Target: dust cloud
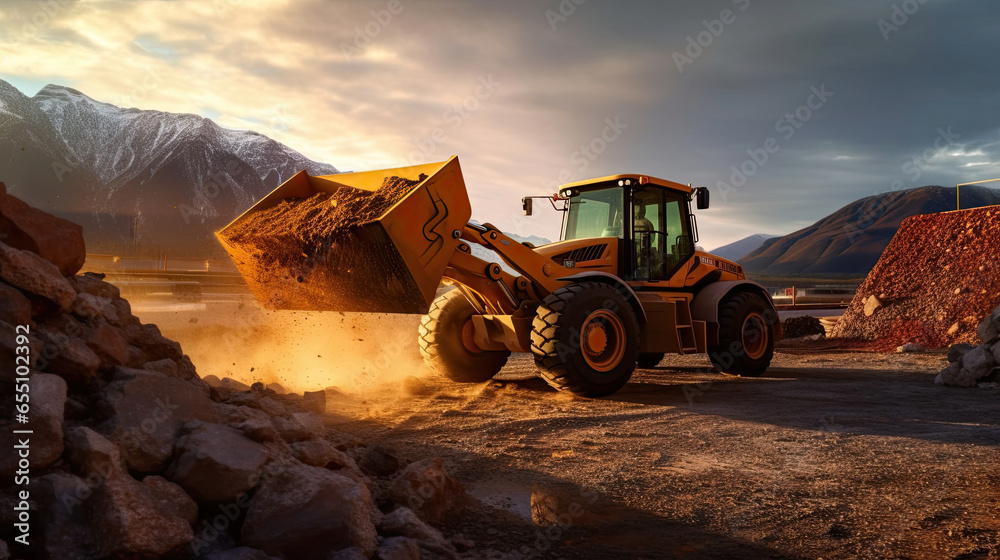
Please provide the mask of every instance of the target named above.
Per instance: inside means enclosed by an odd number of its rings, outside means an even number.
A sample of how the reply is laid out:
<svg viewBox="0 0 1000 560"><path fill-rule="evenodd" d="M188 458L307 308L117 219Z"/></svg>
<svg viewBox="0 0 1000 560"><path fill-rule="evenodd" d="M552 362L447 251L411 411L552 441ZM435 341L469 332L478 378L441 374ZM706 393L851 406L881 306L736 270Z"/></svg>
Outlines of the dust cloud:
<svg viewBox="0 0 1000 560"><path fill-rule="evenodd" d="M199 313L148 314L141 317L143 321L157 323L165 335L181 343L183 351L190 356L201 376L230 377L247 385L260 381L266 384L276 382L292 392L313 391L334 387L348 394L383 393L400 390L409 376L424 377L430 374L418 352L417 329L420 317L416 315L264 310L253 302L225 307L217 306Z"/></svg>

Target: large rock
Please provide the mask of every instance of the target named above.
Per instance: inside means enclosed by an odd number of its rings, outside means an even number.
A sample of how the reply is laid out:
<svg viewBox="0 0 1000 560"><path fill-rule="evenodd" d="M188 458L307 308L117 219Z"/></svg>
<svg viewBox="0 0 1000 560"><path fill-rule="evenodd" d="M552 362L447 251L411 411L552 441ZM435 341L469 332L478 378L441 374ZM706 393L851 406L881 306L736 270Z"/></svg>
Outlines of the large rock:
<svg viewBox="0 0 1000 560"><path fill-rule="evenodd" d="M28 325L31 321L31 303L19 290L3 282L0 282L0 321L15 325Z"/></svg>
<svg viewBox="0 0 1000 560"><path fill-rule="evenodd" d="M69 310L76 298L76 293L70 283L62 274L57 266L47 261L35 253L29 251L16 249L4 243L0 243L0 278L9 284L22 290L45 298L57 304L63 312Z"/></svg>
<svg viewBox="0 0 1000 560"><path fill-rule="evenodd" d="M989 374L992 370L995 364L993 356L988 345L982 345L964 355L961 362L963 368L972 374L975 380L981 379Z"/></svg>
<svg viewBox="0 0 1000 560"><path fill-rule="evenodd" d="M294 456L301 462L311 466L322 467L326 468L334 460L339 459L338 463L343 463L348 461L353 462L345 453L337 449L331 444L325 440L319 439L293 443L290 447Z"/></svg>
<svg viewBox="0 0 1000 560"><path fill-rule="evenodd" d="M261 410L247 406L240 406L223 403L217 403L216 408L220 417L224 423L241 431L255 441L262 442L273 441L279 437L272 422L271 417Z"/></svg>
<svg viewBox="0 0 1000 560"><path fill-rule="evenodd" d="M81 476L87 477L95 475L106 478L120 475L125 472L125 466L119 450L116 445L106 438L88 427L75 427L66 431L65 438L65 457Z"/></svg>
<svg viewBox="0 0 1000 560"><path fill-rule="evenodd" d="M110 313L113 314L114 310L110 299L86 293L79 293L71 308L72 313L80 318L91 319L102 318Z"/></svg>
<svg viewBox="0 0 1000 560"><path fill-rule="evenodd" d="M433 523L439 522L460 510L464 506L467 499L464 489L461 484L451 477L444 468L442 458L429 458L411 464L405 468L389 487L389 497L398 504L408 507L424 520Z"/></svg>
<svg viewBox="0 0 1000 560"><path fill-rule="evenodd" d="M62 275L70 276L78 272L85 262L86 250L81 226L67 220L59 218L30 206L13 196L3 191L0 195L0 236L6 244L18 249L30 251L37 254L57 267Z"/></svg>
<svg viewBox="0 0 1000 560"><path fill-rule="evenodd" d="M86 333L85 338L86 345L98 356L101 369L109 369L119 365L127 365L129 358L128 343L118 330L110 325L102 322L95 328Z"/></svg>
<svg viewBox="0 0 1000 560"><path fill-rule="evenodd" d="M377 477L387 477L392 475L399 471L402 462L398 456L388 449L379 445L374 445L366 448L360 458L359 466L364 473Z"/></svg>
<svg viewBox="0 0 1000 560"><path fill-rule="evenodd" d="M140 483L126 474L105 479L85 479L65 473L53 473L41 477L31 485L38 490L31 492L40 513L41 538L37 540L40 557L58 559L95 558L149 558L180 557L179 552L191 539L193 534L188 521L169 512L171 508L164 505L164 492L177 492L168 490L164 484L174 486L166 481L155 483Z"/></svg>
<svg viewBox="0 0 1000 560"><path fill-rule="evenodd" d="M141 472L161 471L167 464L173 453L173 445L182 426L193 419L214 423L217 419L213 402L196 386L183 380L167 377L159 373L118 367L113 382L102 392L101 398L109 419L102 427L104 432L120 445L130 469Z"/></svg>
<svg viewBox="0 0 1000 560"><path fill-rule="evenodd" d="M325 426L317 415L308 412L292 413L288 418L275 417L273 421L276 428L283 439L288 442L293 442L325 437L326 431Z"/></svg>
<svg viewBox="0 0 1000 560"><path fill-rule="evenodd" d="M950 363L954 363L959 361L968 353L976 348L976 346L969 344L955 344L950 347L948 353L947 358Z"/></svg>
<svg viewBox="0 0 1000 560"><path fill-rule="evenodd" d="M876 296L872 295L864 301L864 313L866 317L871 317L881 306L882 308L882 303Z"/></svg>
<svg viewBox="0 0 1000 560"><path fill-rule="evenodd" d="M83 325L71 317L64 315L37 329L43 345L38 352L37 368L43 371L60 374L66 380L75 386L88 383L95 379L101 363L100 357L79 337L83 335L85 330Z"/></svg>
<svg viewBox="0 0 1000 560"><path fill-rule="evenodd" d="M183 354L179 343L162 336L158 327L153 324L145 324L130 322L124 326L123 331L128 343L142 349L151 361L165 359L180 360Z"/></svg>
<svg viewBox="0 0 1000 560"><path fill-rule="evenodd" d="M956 362L951 364L937 375L934 381L937 384L942 385L962 387L974 387L977 383L977 378L970 372L962 367L961 362Z"/></svg>
<svg viewBox="0 0 1000 560"><path fill-rule="evenodd" d="M67 391L67 384L60 376L48 374L36 373L30 376L28 383L30 388L31 406L29 416L30 420L29 427L33 432L31 436L31 462L33 468L43 468L55 462L62 454L64 449L63 432L63 422Z"/></svg>
<svg viewBox="0 0 1000 560"><path fill-rule="evenodd" d="M86 272L80 275L73 276L70 281L76 291L80 294L85 294L109 300L116 300L120 298L120 291L118 287L105 281L102 273Z"/></svg>
<svg viewBox="0 0 1000 560"><path fill-rule="evenodd" d="M193 534L189 520L176 514L189 510L192 504L164 506L166 502L175 501L180 494L173 490L173 498L165 498L163 484L171 484L165 481L157 485L140 483L130 477L111 478L95 490L92 498L85 503L85 511L94 517L92 524L97 535L98 549L102 553L99 557L109 556L122 558L173 557L192 540Z"/></svg>
<svg viewBox="0 0 1000 560"><path fill-rule="evenodd" d="M167 477L177 483L199 501L218 502L232 500L255 486L260 478L261 470L268 457L266 449L261 445L247 438L238 430L224 425L194 421L184 427L185 434L176 443L176 455L167 472Z"/></svg>
<svg viewBox="0 0 1000 560"><path fill-rule="evenodd" d="M375 552L378 542L375 528L379 515L366 486L348 478L321 468L295 464L269 475L252 499L242 531L242 543L261 549L270 554L292 560L307 560L327 557L331 552L357 545L369 557Z"/></svg>
<svg viewBox="0 0 1000 560"><path fill-rule="evenodd" d="M183 519L190 524L196 523L199 516L199 508L197 503L186 493L182 487L160 476L153 475L144 477L141 483L149 489L151 497L156 504L160 512L171 517Z"/></svg>
<svg viewBox="0 0 1000 560"><path fill-rule="evenodd" d="M977 332L980 339L986 343L992 342L1000 336L1000 307L998 307L978 325Z"/></svg>
<svg viewBox="0 0 1000 560"><path fill-rule="evenodd" d="M380 534L387 536L402 536L425 541L440 543L444 544L445 540L441 532L424 522L411 510L405 506L399 508L384 516L379 529Z"/></svg>

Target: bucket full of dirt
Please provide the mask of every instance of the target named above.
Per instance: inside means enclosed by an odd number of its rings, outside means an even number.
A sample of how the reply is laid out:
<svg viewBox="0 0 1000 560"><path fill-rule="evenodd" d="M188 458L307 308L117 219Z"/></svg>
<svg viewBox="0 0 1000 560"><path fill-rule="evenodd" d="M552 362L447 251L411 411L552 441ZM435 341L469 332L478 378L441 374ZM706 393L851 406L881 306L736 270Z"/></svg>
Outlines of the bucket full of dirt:
<svg viewBox="0 0 1000 560"><path fill-rule="evenodd" d="M281 310L410 313L426 313L451 256L461 242L452 233L463 229L471 216L471 208L457 156L445 162L374 171L312 177L303 171L289 179L216 234L258 300L267 308Z"/></svg>

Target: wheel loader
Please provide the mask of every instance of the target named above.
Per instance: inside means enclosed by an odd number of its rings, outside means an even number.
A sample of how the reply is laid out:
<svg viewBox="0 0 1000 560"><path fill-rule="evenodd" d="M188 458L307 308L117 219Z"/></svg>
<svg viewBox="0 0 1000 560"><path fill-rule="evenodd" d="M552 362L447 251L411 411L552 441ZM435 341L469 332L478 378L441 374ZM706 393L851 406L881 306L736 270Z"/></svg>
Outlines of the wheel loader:
<svg viewBox="0 0 1000 560"><path fill-rule="evenodd" d="M609 396L627 383L636 367L653 368L668 354L706 353L717 372L757 377L768 369L781 329L771 298L762 286L747 280L740 265L696 249L697 225L690 206L709 207L709 191L646 175L622 174L562 185L554 196L523 198L524 213L530 215L535 201L546 199L563 215L560 241L541 246L520 243L489 223L470 223L471 206L457 156L444 162L378 171L315 176L300 171L216 234L258 299L268 308L423 314L416 338L427 365L456 382L485 382L499 372L512 352L532 353L540 375L555 388L585 397ZM225 234L253 214L279 206L282 202L350 189L375 192L387 177L404 177L420 182L380 216L351 228L347 237L330 244L323 255L301 254L304 266L292 272L266 267L266 254L234 242ZM493 250L508 267L473 256L472 243ZM337 259L338 251L356 257Z"/></svg>

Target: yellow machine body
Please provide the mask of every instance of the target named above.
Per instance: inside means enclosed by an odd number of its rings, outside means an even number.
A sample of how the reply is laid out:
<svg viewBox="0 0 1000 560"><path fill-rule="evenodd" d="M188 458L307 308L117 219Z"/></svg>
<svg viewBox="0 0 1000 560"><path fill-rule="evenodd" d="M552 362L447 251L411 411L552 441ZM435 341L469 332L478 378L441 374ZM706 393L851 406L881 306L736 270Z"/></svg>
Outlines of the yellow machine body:
<svg viewBox="0 0 1000 560"><path fill-rule="evenodd" d="M410 167L325 176L295 175L233 221L220 234L255 213L274 207L286 199L307 198L319 192L335 193L344 187L375 191L387 177L426 178L375 221L357 226L347 243L360 243L381 256L375 268L360 272L320 262L307 282L263 273L254 261L261 256L226 242L223 235L218 236L260 302L274 309L316 309L334 311L426 313L442 282L458 287L475 307L469 335L471 345L481 350L530 352L532 321L539 303L551 293L573 282L598 282L615 286L633 307L640 326L639 351L649 353L702 353L718 341L718 303L733 291L750 291L771 301L763 287L747 280L740 265L692 248L669 277L655 280L629 279L622 272L631 252L624 237L606 236L564 240L535 248L518 242L490 224L470 224L471 207L457 156L446 161ZM686 185L643 175L615 175L561 186L560 194L606 185L623 184L652 185L690 198L694 189ZM477 258L471 253L471 242L494 250L517 274L508 273L500 265ZM774 329L780 339L780 322Z"/></svg>

